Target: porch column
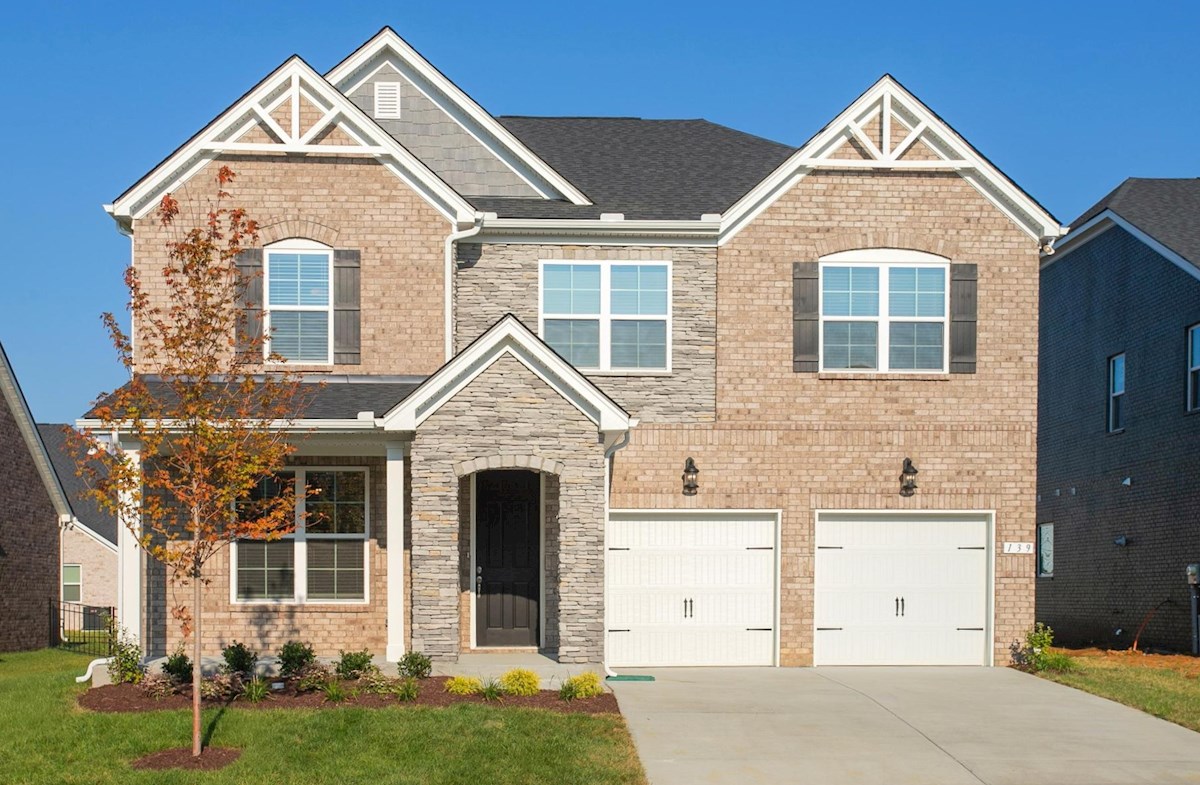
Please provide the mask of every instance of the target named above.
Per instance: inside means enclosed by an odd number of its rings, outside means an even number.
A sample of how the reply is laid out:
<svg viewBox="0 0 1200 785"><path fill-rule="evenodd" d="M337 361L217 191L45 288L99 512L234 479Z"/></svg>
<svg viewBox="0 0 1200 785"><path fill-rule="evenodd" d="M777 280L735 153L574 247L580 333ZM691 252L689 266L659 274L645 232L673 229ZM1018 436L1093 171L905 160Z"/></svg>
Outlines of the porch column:
<svg viewBox="0 0 1200 785"><path fill-rule="evenodd" d="M405 652L404 641L404 523L405 494L404 476L407 445L399 442L387 443L386 452L386 531L387 553L387 636L386 659L391 662L399 661Z"/></svg>
<svg viewBox="0 0 1200 785"><path fill-rule="evenodd" d="M141 530L140 510L141 504L140 495L135 499L132 493L122 493L120 500L121 508L128 512L118 520L117 533L118 568L117 605L117 620L122 629L140 646L143 639L143 609L142 605L143 553L138 541ZM135 442L125 442L120 444L125 458L140 475L141 463L140 449L141 445Z"/></svg>

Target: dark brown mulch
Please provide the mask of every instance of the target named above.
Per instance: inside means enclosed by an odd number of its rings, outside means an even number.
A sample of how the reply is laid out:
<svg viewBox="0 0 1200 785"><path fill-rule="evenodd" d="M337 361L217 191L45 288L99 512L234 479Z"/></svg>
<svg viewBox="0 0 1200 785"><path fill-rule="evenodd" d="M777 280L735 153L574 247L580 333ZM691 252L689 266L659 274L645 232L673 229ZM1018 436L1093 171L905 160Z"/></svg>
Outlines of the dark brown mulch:
<svg viewBox="0 0 1200 785"><path fill-rule="evenodd" d="M229 765L239 758L242 750L233 748L208 747L204 749L199 757L193 756L191 747L179 747L160 751L133 761L131 765L133 769L153 770L178 769L208 771L217 770Z"/></svg>
<svg viewBox="0 0 1200 785"><path fill-rule="evenodd" d="M297 693L291 683L284 691L273 692L269 699L256 703L240 700L204 700L203 704L206 708L226 706L248 709L318 709L348 706L375 708L412 706L443 707L464 703L483 704L502 707L532 708L567 713L607 714L620 712L614 695L610 691L594 698L562 701L556 691L544 690L533 696L506 696L499 701L488 702L480 695L458 696L444 691L445 677L433 677L420 681L420 694L416 701L402 702L394 697L363 692L356 697L348 697L354 682L345 682L346 700L340 703L327 702L322 692ZM158 698L149 695L137 685L121 684L91 688L78 697L78 705L89 710L108 713L138 712L185 709L191 706L190 691Z"/></svg>

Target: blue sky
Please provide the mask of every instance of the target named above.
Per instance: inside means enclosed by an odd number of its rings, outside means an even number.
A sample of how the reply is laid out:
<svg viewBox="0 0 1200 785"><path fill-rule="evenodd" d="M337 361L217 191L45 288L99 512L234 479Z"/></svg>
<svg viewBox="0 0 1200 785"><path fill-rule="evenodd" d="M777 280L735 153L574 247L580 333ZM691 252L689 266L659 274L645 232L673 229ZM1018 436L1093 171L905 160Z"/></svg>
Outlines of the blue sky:
<svg viewBox="0 0 1200 785"><path fill-rule="evenodd" d="M1200 104L1193 100L1200 80L1200 4L1193 2L1080 2L928 3L669 2L339 3L298 1L281 4L236 2L148 3L130 0L115 7L99 2L9 4L0 33L1 101L11 114L0 132L11 176L0 193L0 222L9 241L8 281L0 290L0 336L38 420L73 420L99 392L121 384L122 375L98 321L99 312L124 308L121 274L130 250L101 208L292 53L298 54L324 72L387 23L486 108L497 114L593 115L704 118L786 143L801 144L884 72L891 72L1065 223L1128 176L1200 176Z"/></svg>

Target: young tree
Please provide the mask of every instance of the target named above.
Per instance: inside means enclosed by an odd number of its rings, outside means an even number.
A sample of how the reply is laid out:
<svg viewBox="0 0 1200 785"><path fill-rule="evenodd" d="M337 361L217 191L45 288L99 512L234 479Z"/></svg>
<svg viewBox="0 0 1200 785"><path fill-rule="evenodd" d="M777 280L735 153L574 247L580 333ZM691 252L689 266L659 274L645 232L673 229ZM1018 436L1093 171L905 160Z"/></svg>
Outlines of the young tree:
<svg viewBox="0 0 1200 785"><path fill-rule="evenodd" d="M247 358L263 357L263 337L245 317L248 282L239 272L235 259L244 246L257 241L257 225L243 209L226 206L234 173L223 166L216 177L216 197L199 210L195 226L179 231L180 204L170 193L163 198L156 212L161 225L172 229L164 266L152 282L143 281L135 267L128 267L124 277L130 293L131 332L125 333L112 312L102 318L120 359L130 374L130 381L115 392L101 396L91 415L103 425L75 438L78 470L88 480L93 497L134 531L143 550L164 565L172 587L191 587L191 607L175 604L170 611L192 643L193 756L202 753L200 718L203 590L211 581L204 568L230 542L243 538L275 540L294 529L294 491L288 485L280 495L250 504L251 492L282 466L295 448L287 426L301 415L307 398L298 375L287 370L255 375ZM140 445L141 467L102 440L108 432Z"/></svg>

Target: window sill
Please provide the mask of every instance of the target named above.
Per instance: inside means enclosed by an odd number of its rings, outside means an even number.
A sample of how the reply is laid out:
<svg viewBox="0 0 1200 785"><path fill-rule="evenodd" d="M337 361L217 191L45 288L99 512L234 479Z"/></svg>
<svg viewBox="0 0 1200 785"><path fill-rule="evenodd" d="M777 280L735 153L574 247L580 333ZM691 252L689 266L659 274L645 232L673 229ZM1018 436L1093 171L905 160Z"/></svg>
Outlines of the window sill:
<svg viewBox="0 0 1200 785"><path fill-rule="evenodd" d="M669 369L652 369L636 370L632 369L626 370L622 369L608 370L587 370L577 369L586 376L607 377L641 377L668 376L672 375L673 371Z"/></svg>
<svg viewBox="0 0 1200 785"><path fill-rule="evenodd" d="M235 601L231 603L234 607L243 608L285 607L292 608L304 608L318 606L327 611L338 609L347 612L364 612L370 609L370 602L366 600L326 601L317 601L301 602L293 600L254 600L250 601Z"/></svg>
<svg viewBox="0 0 1200 785"><path fill-rule="evenodd" d="M818 378L822 380L888 381L950 381L951 374L943 372L890 372L822 371L818 373Z"/></svg>

